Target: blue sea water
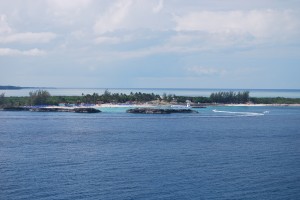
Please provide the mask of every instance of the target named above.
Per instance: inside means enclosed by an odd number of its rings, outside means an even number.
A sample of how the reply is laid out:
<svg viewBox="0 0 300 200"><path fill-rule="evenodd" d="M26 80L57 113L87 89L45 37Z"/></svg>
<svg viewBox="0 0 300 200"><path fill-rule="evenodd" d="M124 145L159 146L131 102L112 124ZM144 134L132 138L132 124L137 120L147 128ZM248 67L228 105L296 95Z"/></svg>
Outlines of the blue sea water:
<svg viewBox="0 0 300 200"><path fill-rule="evenodd" d="M95 114L60 113L18 112L0 112L0 199L7 200L26 200L39 199L43 200L62 199L70 200L83 199L145 199L149 200L166 199L272 199L300 199L300 107L209 107L204 109L198 109L199 114L141 115L129 114L121 110L108 110L104 112Z"/></svg>

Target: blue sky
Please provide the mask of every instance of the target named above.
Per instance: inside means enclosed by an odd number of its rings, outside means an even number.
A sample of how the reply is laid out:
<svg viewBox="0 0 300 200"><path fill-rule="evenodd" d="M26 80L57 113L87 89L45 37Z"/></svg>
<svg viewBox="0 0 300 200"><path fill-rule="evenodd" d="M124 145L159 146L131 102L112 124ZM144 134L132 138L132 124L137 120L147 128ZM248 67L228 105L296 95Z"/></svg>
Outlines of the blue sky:
<svg viewBox="0 0 300 200"><path fill-rule="evenodd" d="M184 0L38 0L0 0L0 85L37 86L69 87L112 88L257 88L300 89L300 1L296 0Z"/></svg>

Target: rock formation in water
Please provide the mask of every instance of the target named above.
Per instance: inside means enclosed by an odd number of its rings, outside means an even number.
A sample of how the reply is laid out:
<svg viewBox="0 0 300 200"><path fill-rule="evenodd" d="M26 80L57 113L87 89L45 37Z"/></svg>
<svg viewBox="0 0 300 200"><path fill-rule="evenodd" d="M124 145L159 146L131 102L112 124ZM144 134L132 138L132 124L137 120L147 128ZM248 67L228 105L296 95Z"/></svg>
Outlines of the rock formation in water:
<svg viewBox="0 0 300 200"><path fill-rule="evenodd" d="M67 112L84 113L97 113L101 112L100 110L93 108L71 108L47 107L39 107L35 108L25 107L7 107L2 109L5 111L25 111L42 112Z"/></svg>
<svg viewBox="0 0 300 200"><path fill-rule="evenodd" d="M133 108L135 109L130 109L126 111L127 113L142 114L163 114L180 113L198 113L197 111L189 109L170 109L154 108Z"/></svg>
<svg viewBox="0 0 300 200"><path fill-rule="evenodd" d="M27 107L17 107L13 106L11 107L5 107L1 110L6 111L28 111L31 109Z"/></svg>

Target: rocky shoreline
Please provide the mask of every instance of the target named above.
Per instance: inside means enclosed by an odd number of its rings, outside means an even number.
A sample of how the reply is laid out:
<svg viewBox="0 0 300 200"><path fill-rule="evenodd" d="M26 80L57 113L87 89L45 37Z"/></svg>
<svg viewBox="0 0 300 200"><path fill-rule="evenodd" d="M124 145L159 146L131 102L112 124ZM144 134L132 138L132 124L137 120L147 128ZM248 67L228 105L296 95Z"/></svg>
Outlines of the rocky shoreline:
<svg viewBox="0 0 300 200"><path fill-rule="evenodd" d="M98 109L90 107L84 107L80 108L76 107L73 108L71 107L24 107L8 107L1 109L4 111L20 111L41 112L63 112L84 113L99 113L102 112ZM141 114L161 114L182 113L199 113L195 110L189 109L184 108L182 109L175 108L177 109L167 108L163 108L143 107L139 107L137 108L133 108L126 110L126 113Z"/></svg>

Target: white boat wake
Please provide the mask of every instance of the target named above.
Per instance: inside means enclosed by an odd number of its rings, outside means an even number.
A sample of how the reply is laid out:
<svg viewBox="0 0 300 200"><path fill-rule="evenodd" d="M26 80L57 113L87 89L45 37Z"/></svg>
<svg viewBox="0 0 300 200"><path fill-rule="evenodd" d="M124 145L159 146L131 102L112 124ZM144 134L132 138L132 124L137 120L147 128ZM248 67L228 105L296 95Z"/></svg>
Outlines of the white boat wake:
<svg viewBox="0 0 300 200"><path fill-rule="evenodd" d="M249 112L240 112L224 111L220 111L215 109L211 111L214 111L212 112L223 113L232 114L236 114L244 116L259 116L266 115L264 114L269 112L267 111L263 112L263 113Z"/></svg>

